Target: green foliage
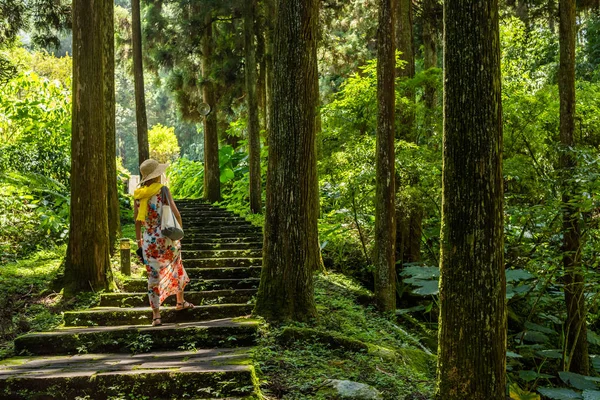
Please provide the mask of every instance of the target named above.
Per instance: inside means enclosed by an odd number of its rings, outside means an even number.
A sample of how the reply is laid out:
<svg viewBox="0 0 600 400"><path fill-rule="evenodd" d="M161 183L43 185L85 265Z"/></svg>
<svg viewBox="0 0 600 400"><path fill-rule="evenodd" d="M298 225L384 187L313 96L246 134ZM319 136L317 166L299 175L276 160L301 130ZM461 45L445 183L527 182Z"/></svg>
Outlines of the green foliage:
<svg viewBox="0 0 600 400"><path fill-rule="evenodd" d="M158 124L148 131L148 136L150 151L150 157L161 163L168 163L173 161L179 157L180 151L174 127L168 127Z"/></svg>

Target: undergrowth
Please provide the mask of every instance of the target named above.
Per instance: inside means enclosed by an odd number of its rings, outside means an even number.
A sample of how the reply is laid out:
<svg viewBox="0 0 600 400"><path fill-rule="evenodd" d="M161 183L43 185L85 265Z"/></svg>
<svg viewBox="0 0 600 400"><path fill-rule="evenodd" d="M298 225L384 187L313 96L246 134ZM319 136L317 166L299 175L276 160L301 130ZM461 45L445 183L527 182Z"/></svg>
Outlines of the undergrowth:
<svg viewBox="0 0 600 400"><path fill-rule="evenodd" d="M84 307L88 307L97 301L97 295L90 293L83 293L72 299L64 299L56 282L67 247L64 245L35 252L28 258L5 264L0 266L0 286L2 293L0 300L0 360L14 355L13 340L20 335L31 332L52 330L63 322L61 312Z"/></svg>
<svg viewBox="0 0 600 400"><path fill-rule="evenodd" d="M433 390L435 370L434 357L416 349L405 331L396 326L394 320L379 313L370 305L361 305L372 295L352 280L340 274L329 274L316 276L315 287L318 318L311 326L297 323L278 326L265 326L261 332L259 343L255 351L255 359L263 376L262 389L269 398L288 399L330 399L321 389L328 379L352 380L370 385L378 389L385 399L428 398ZM299 340L285 340L286 333L290 330L309 333ZM367 350L354 346L344 346L339 343L364 344ZM328 343L330 337L342 339Z"/></svg>

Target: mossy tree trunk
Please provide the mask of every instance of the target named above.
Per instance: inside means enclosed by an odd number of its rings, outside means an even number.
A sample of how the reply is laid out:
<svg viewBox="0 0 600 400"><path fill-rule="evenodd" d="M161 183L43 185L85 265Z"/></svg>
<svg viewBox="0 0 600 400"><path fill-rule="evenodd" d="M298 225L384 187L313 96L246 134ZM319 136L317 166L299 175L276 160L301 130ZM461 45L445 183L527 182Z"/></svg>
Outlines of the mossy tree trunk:
<svg viewBox="0 0 600 400"><path fill-rule="evenodd" d="M266 31L265 10L264 1L259 1L255 13L255 23L254 27L256 39L256 62L259 70L256 87L258 101L258 105L260 112L260 129L265 131L267 126L266 97L266 43L265 38Z"/></svg>
<svg viewBox="0 0 600 400"><path fill-rule="evenodd" d="M248 134L249 162L250 188L249 186L250 209L252 213L258 214L262 212L261 189L260 152L260 137L259 114L258 102L256 86L257 86L257 72L254 21L256 13L256 0L246 0L244 15L245 60L245 73L246 95L248 114L247 130Z"/></svg>
<svg viewBox="0 0 600 400"><path fill-rule="evenodd" d="M109 240L112 253L115 249L117 236L120 234L120 217L118 191L117 184L116 147L116 139L115 116L116 111L115 90L115 52L114 31L114 2L108 1L105 8L104 45L104 63L105 115L106 146L108 201L108 218Z"/></svg>
<svg viewBox="0 0 600 400"><path fill-rule="evenodd" d="M218 125L216 103L216 98L214 90L214 84L210 78L211 60L213 52L212 23L212 14L207 12L202 38L202 58L201 62L203 85L202 84L203 101L209 105L211 109L210 113L204 117L204 199L210 202L216 202L221 199L220 190L220 179Z"/></svg>
<svg viewBox="0 0 600 400"><path fill-rule="evenodd" d="M436 0L423 0L422 10L423 16L423 30L422 35L424 51L424 70L437 67L438 62L437 51L438 53L437 42L437 5ZM437 103L436 87L432 83L427 83L424 90L424 102L427 110L426 129L432 130L433 113Z"/></svg>
<svg viewBox="0 0 600 400"><path fill-rule="evenodd" d="M105 116L105 95L104 46L105 2L91 2L87 0L73 0L73 85L71 157L71 193L69 241L65 262L65 295L70 296L82 291L96 291L108 288L110 271L107 202L107 174Z"/></svg>
<svg viewBox="0 0 600 400"><path fill-rule="evenodd" d="M394 130L395 92L395 67L394 4L396 0L379 0L377 47L378 60L377 69L377 98L378 102L376 154L375 243L374 254L375 274L374 278L376 303L378 308L383 311L393 311L396 307L395 237L396 233L395 220L395 150L394 146L395 138Z"/></svg>
<svg viewBox="0 0 600 400"><path fill-rule="evenodd" d="M405 79L410 79L414 77L415 71L413 25L413 11L412 0L396 0L395 6L396 8L395 14L396 18L395 35L396 46L397 50L401 52L400 59L406 62L403 68L396 68L396 76ZM413 133L413 129L415 118L414 109L405 109L401 110L400 129L396 132L397 138L405 140L414 140ZM415 95L413 90L408 89L402 94L414 103Z"/></svg>
<svg viewBox="0 0 600 400"><path fill-rule="evenodd" d="M295 1L279 0L274 36L272 102L269 164L267 176L267 193L262 272L255 312L269 320L292 320L305 321L317 316L314 299L313 274L320 266L315 191L317 184L315 121L318 96L315 82L318 78L317 63L317 46L318 0L303 0Z"/></svg>
<svg viewBox="0 0 600 400"><path fill-rule="evenodd" d="M140 4L140 0L131 0L132 12L132 36L134 81L136 105L136 114L137 132L138 146L139 164L150 158L148 136L147 116L146 112L143 69L142 50L141 12Z"/></svg>
<svg viewBox="0 0 600 400"><path fill-rule="evenodd" d="M498 1L456 0L444 2L445 45L444 50L444 80L445 84L443 160L440 301L437 398L441 400L504 400L506 387L506 343L507 337L505 296L506 288L504 265L503 220L502 132L501 86Z"/></svg>
<svg viewBox="0 0 600 400"><path fill-rule="evenodd" d="M575 57L576 9L574 0L559 0L559 25L560 57L559 74L558 78L560 102L560 140L563 148L560 157L560 165L562 176L563 228L563 260L565 292L565 298L567 309L567 319L565 325L566 339L565 348L567 357L563 361L563 369L586 375L589 373L589 360L587 339L583 268L581 262L581 231L580 212L576 198L578 189L569 178L573 176L573 170L576 166L576 160L572 148L575 144L574 138L575 122Z"/></svg>
<svg viewBox="0 0 600 400"><path fill-rule="evenodd" d="M265 128L266 132L267 146L270 135L273 110L272 92L273 76L273 55L274 23L276 16L276 7L275 0L264 0L265 14L265 98L266 108L265 112L266 116L266 124Z"/></svg>

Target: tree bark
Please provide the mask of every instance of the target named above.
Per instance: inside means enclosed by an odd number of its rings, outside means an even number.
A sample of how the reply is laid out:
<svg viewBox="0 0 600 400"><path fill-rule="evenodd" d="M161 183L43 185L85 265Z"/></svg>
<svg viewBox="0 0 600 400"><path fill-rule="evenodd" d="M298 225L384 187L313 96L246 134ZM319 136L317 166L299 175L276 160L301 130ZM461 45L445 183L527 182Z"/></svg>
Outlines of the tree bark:
<svg viewBox="0 0 600 400"><path fill-rule="evenodd" d="M313 274L320 266L316 206L317 171L315 149L315 120L318 95L315 82L318 78L317 63L317 32L319 0L301 0L295 1L279 0L274 37L274 49L271 126L269 163L267 177L267 196L263 253L263 265L255 312L269 320L279 321L290 320L306 321L316 316L314 297Z"/></svg>
<svg viewBox="0 0 600 400"><path fill-rule="evenodd" d="M245 60L245 72L246 94L248 113L248 122L247 127L248 137L250 186L249 190L250 204L250 209L252 213L258 214L262 213L261 188L260 147L260 133L258 101L256 87L257 82L256 59L254 37L254 20L256 12L256 0L247 0L244 16Z"/></svg>
<svg viewBox="0 0 600 400"><path fill-rule="evenodd" d="M423 209L422 204L410 203L408 204L400 204L396 212L396 257L397 265L401 266L407 263L413 263L421 260L421 245L422 231Z"/></svg>
<svg viewBox="0 0 600 400"><path fill-rule="evenodd" d="M258 101L258 105L260 112L260 128L266 131L267 122L266 99L266 59L265 54L266 50L265 33L265 27L266 25L264 11L265 13L265 6L258 6L255 15L255 33L257 41L256 50L256 61L259 70L256 88ZM260 4L264 4L264 0L258 3Z"/></svg>
<svg viewBox="0 0 600 400"><path fill-rule="evenodd" d="M265 20L265 91L266 113L266 124L265 128L267 141L265 145L269 145L268 140L270 136L273 110L272 92L273 78L273 47L274 33L273 22L277 17L275 0L264 0L266 17Z"/></svg>
<svg viewBox="0 0 600 400"><path fill-rule="evenodd" d="M394 87L395 77L395 71L394 4L396 0L379 0L377 47L378 62L377 67L377 97L378 103L376 153L375 244L374 251L375 274L374 279L376 305L382 311L393 311L396 307L395 236L395 150L394 146L395 138L394 130L395 118L395 91Z"/></svg>
<svg viewBox="0 0 600 400"><path fill-rule="evenodd" d="M562 176L563 228L563 260L565 292L565 298L567 309L567 319L565 323L566 341L565 346L567 358L562 361L564 369L585 375L589 374L589 362L586 323L586 310L585 305L583 268L581 262L581 228L579 207L576 200L578 189L570 179L576 166L576 159L571 148L575 145L574 135L575 125L575 62L576 8L574 0L559 0L559 30L560 52L559 77L558 79L560 103L560 138L563 149L559 159Z"/></svg>
<svg viewBox="0 0 600 400"><path fill-rule="evenodd" d="M406 62L403 68L396 68L396 76L405 79L413 79L415 72L414 50L413 39L413 13L412 0L396 0L395 4L396 8L395 14L396 18L395 37L397 50L401 52L400 59ZM414 140L412 133L415 119L414 109L401 110L400 129L396 132L397 138L405 140ZM403 96L407 98L414 104L415 94L413 90L408 89L404 91Z"/></svg>
<svg viewBox="0 0 600 400"><path fill-rule="evenodd" d="M506 387L505 365L507 332L506 322L503 226L502 128L500 58L498 1L456 0L444 2L445 45L444 50L444 83L443 207L442 211L438 382L437 398L441 400L504 400Z"/></svg>
<svg viewBox="0 0 600 400"><path fill-rule="evenodd" d="M424 68L425 70L436 67L438 62L437 57L437 30L435 21L436 19L436 0L424 0L423 7L423 34L424 56ZM430 115L436 105L436 88L431 84L427 84L424 91L424 98L425 106L429 111Z"/></svg>
<svg viewBox="0 0 600 400"><path fill-rule="evenodd" d="M105 74L103 66L105 2L91 2L87 0L73 0L73 95L71 155L71 185L70 230L68 246L65 262L65 294L70 296L82 291L96 291L108 288L110 268L107 203L107 177L104 86Z"/></svg>
<svg viewBox="0 0 600 400"><path fill-rule="evenodd" d="M138 146L139 164L150 158L149 152L148 133L144 86L143 64L142 57L142 43L141 20L140 0L131 0L132 10L132 30L133 64L134 80L136 104L136 112L137 132Z"/></svg>
<svg viewBox="0 0 600 400"><path fill-rule="evenodd" d="M214 91L214 84L210 77L210 73L212 53L212 16L209 11L205 18L205 25L202 38L202 58L201 63L203 84L202 89L203 97L203 101L211 107L211 111L208 115L204 117L204 199L210 202L216 202L221 199L220 188L219 145L217 122L216 97Z"/></svg>
<svg viewBox="0 0 600 400"><path fill-rule="evenodd" d="M114 37L114 2L108 0L105 7L104 26L104 60L105 120L106 142L106 158L107 164L106 168L108 193L108 219L109 241L112 254L115 249L117 236L120 234L120 214L117 181L116 148L116 139L115 116L116 111L115 92L115 56L114 52L115 48Z"/></svg>

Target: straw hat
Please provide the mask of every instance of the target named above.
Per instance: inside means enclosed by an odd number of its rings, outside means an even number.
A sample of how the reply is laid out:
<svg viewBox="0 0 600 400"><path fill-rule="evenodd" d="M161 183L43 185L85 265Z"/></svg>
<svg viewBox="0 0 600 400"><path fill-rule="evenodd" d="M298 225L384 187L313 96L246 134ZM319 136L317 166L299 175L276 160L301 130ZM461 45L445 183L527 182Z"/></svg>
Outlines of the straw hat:
<svg viewBox="0 0 600 400"><path fill-rule="evenodd" d="M140 165L140 170L142 178L139 184L141 184L149 180L153 179L162 175L165 171L169 164L161 164L157 161L153 159L149 159L145 161Z"/></svg>

